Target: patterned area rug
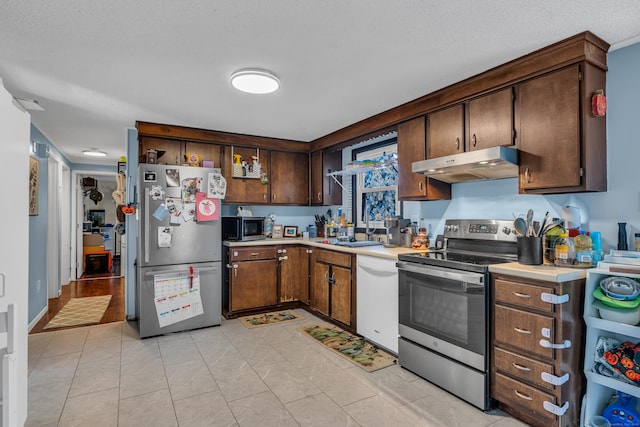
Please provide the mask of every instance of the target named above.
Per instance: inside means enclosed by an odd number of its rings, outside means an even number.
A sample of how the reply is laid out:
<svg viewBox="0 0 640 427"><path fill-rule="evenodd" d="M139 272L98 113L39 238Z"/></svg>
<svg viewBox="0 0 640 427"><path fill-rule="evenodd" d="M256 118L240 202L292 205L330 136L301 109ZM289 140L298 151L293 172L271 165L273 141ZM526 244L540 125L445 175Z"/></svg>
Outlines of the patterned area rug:
<svg viewBox="0 0 640 427"><path fill-rule="evenodd" d="M396 358L388 353L367 342L361 337L353 335L331 324L319 324L300 327L298 330L313 338L343 357L359 366L368 372L372 372L392 365L397 363Z"/></svg>
<svg viewBox="0 0 640 427"><path fill-rule="evenodd" d="M48 329L84 325L95 324L99 323L105 312L109 304L112 297L110 294L105 296L99 296L79 298L71 298L62 309L43 329Z"/></svg>
<svg viewBox="0 0 640 427"><path fill-rule="evenodd" d="M257 315L242 317L238 319L248 328L253 328L273 324L286 322L305 318L292 310L286 310L284 311L276 312Z"/></svg>

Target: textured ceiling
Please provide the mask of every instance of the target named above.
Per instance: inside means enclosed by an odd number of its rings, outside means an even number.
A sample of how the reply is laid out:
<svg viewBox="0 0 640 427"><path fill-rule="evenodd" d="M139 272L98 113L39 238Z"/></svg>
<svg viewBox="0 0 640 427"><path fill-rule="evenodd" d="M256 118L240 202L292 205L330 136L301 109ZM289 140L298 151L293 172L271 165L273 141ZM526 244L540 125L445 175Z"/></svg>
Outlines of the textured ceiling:
<svg viewBox="0 0 640 427"><path fill-rule="evenodd" d="M107 150L110 156L98 163L113 164L125 151L126 128L134 127L136 120L307 141L311 140L585 30L589 30L617 48L640 40L640 3L636 0L538 0L532 3L518 0L386 0L323 0L188 0L114 0L89 2L85 0L0 0L0 77L13 96L38 100L46 112L31 111L33 123L73 162L96 163L79 155L82 149L93 147ZM232 72L245 66L270 69L280 77L282 89L273 95L246 95L233 89L228 80Z"/></svg>

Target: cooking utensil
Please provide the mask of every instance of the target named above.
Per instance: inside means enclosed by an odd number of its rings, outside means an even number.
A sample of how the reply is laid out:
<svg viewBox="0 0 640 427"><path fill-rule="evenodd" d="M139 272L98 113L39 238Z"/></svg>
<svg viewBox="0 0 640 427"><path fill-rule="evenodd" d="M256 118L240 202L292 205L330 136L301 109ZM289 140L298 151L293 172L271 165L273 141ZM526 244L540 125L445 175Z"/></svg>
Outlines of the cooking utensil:
<svg viewBox="0 0 640 427"><path fill-rule="evenodd" d="M527 229L526 235L529 237L533 237L533 210L529 209L527 213L526 222L526 231Z"/></svg>
<svg viewBox="0 0 640 427"><path fill-rule="evenodd" d="M542 223L540 226L540 231L544 230L545 226L546 226L549 219L549 211L547 211L545 215ZM540 234L537 235L540 236Z"/></svg>
<svg viewBox="0 0 640 427"><path fill-rule="evenodd" d="M518 237L525 237L525 236L527 232L527 226L526 222L523 218L519 217L514 220L514 230L515 230Z"/></svg>
<svg viewBox="0 0 640 427"><path fill-rule="evenodd" d="M532 237L539 237L540 233L541 227L540 223L537 221L533 221L532 230L533 228L533 233Z"/></svg>

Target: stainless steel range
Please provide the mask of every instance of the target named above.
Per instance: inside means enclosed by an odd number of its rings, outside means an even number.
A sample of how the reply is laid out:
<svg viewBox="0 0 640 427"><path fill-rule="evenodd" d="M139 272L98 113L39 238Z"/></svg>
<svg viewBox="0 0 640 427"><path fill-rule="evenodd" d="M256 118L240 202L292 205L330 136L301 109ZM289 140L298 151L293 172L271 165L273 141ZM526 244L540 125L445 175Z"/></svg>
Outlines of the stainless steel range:
<svg viewBox="0 0 640 427"><path fill-rule="evenodd" d="M399 361L400 365L483 410L490 409L489 384L489 322L488 307L490 299L489 290L489 265L498 263L511 262L517 260L516 237L512 231L513 220L445 220L444 249L423 253L400 254L397 266L399 270Z"/></svg>

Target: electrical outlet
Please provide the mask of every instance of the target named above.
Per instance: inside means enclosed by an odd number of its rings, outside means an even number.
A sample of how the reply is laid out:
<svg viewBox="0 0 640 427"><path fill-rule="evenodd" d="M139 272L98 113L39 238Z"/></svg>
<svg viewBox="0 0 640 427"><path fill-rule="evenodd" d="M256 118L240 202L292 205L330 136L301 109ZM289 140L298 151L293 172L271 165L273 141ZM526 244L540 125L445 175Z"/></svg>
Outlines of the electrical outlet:
<svg viewBox="0 0 640 427"><path fill-rule="evenodd" d="M36 293L40 293L41 287L41 280L37 280L36 285Z"/></svg>

